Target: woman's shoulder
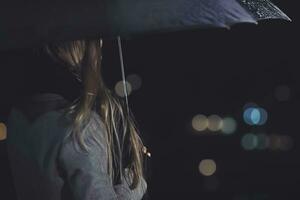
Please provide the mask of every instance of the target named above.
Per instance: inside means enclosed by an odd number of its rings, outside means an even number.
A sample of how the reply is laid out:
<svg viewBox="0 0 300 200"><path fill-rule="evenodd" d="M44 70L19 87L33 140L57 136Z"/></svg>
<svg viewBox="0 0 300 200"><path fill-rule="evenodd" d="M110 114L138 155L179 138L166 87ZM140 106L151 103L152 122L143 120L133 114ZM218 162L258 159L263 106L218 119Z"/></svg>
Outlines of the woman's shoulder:
<svg viewBox="0 0 300 200"><path fill-rule="evenodd" d="M93 151L102 152L106 152L107 145L107 135L105 125L103 121L97 112L93 111L92 111L88 121L82 128L79 134L81 141L83 141L86 146L88 150ZM61 115L68 120L67 121L68 125L68 129L64 138L62 142L63 145L66 145L68 143L73 145L77 151L81 151L82 149L80 146L79 142L76 138L76 135L74 138L73 124L70 116Z"/></svg>
<svg viewBox="0 0 300 200"><path fill-rule="evenodd" d="M92 168L97 167L94 165L99 164L99 168L103 172L105 172L107 168L106 162L107 158L107 150L106 141L104 140L102 127L99 124L99 116L97 116L95 112L91 116L89 121L84 128L80 131L78 136L74 135L75 134L72 130L72 125L70 125L66 135L64 137L60 144L59 150L58 157L59 162L62 163L77 166L87 167L92 170ZM82 143L85 147L83 149Z"/></svg>

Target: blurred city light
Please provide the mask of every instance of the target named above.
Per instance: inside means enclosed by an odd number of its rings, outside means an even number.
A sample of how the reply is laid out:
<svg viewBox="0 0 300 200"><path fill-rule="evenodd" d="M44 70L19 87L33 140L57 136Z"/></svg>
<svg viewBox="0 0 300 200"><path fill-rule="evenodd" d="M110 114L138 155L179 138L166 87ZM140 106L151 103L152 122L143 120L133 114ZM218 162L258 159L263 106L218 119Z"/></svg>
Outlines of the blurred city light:
<svg viewBox="0 0 300 200"><path fill-rule="evenodd" d="M252 150L256 149L261 150L269 149L273 151L278 151L283 150L281 151L286 151L290 150L293 146L294 143L292 138L290 136L284 135L273 134L267 135L264 133L260 133L256 134L252 133L247 133L249 134L246 134L242 137L241 142L242 147L246 150Z"/></svg>
<svg viewBox="0 0 300 200"><path fill-rule="evenodd" d="M257 147L258 143L258 139L256 135L252 133L247 133L249 134L245 134L242 138L241 143L242 147L246 150L253 150Z"/></svg>
<svg viewBox="0 0 300 200"><path fill-rule="evenodd" d="M207 129L208 125L208 120L206 116L201 114L194 116L192 120L192 127L197 131L203 131Z"/></svg>
<svg viewBox="0 0 300 200"><path fill-rule="evenodd" d="M117 95L121 97L125 97L125 92L124 90L123 81L118 81L115 86L115 91ZM128 97L131 93L132 89L132 87L130 83L126 81L125 83L128 95Z"/></svg>
<svg viewBox="0 0 300 200"><path fill-rule="evenodd" d="M7 137L7 128L5 124L1 122L0 123L0 141L5 140Z"/></svg>
<svg viewBox="0 0 300 200"><path fill-rule="evenodd" d="M222 118L218 115L215 114L211 115L208 118L207 116L202 114L197 114L199 115L195 115L192 120L192 125L193 129L200 132L200 131L204 131L208 129L208 130L213 132L222 131L222 133L227 134L227 135L232 134L236 131L237 127L237 123L235 119L231 117L228 117Z"/></svg>
<svg viewBox="0 0 300 200"><path fill-rule="evenodd" d="M279 150L281 146L281 137L279 135L271 134L273 135L269 135L269 140L270 142L269 149L274 150Z"/></svg>
<svg viewBox="0 0 300 200"><path fill-rule="evenodd" d="M258 135L257 133L257 146L256 148L260 150L264 150L268 148L269 146L269 139L267 135L263 133L259 133Z"/></svg>
<svg viewBox="0 0 300 200"><path fill-rule="evenodd" d="M132 90L137 90L141 88L142 84L142 80L140 76L136 74L130 74L132 75L128 75L126 79L131 85L132 86Z"/></svg>
<svg viewBox="0 0 300 200"><path fill-rule="evenodd" d="M293 146L293 139L289 136L285 135L281 135L273 134L269 136L270 143L269 148L274 151L276 151L281 150L286 151L290 150Z"/></svg>
<svg viewBox="0 0 300 200"><path fill-rule="evenodd" d="M268 115L265 109L258 107L249 107L244 111L243 116L245 123L249 124L250 125L262 125L266 123L268 116Z"/></svg>
<svg viewBox="0 0 300 200"><path fill-rule="evenodd" d="M214 160L210 159L205 159L201 161L199 165L199 170L201 174L205 176L209 176L213 175L216 171L216 164Z"/></svg>
<svg viewBox="0 0 300 200"><path fill-rule="evenodd" d="M222 128L223 124L222 118L220 116L216 115L210 115L208 118L208 129L211 131L218 131Z"/></svg>
<svg viewBox="0 0 300 200"><path fill-rule="evenodd" d="M236 131L237 127L237 123L235 119L230 117L226 117L221 121L223 121L221 129L224 134L232 134Z"/></svg>
<svg viewBox="0 0 300 200"><path fill-rule="evenodd" d="M279 101L288 101L290 98L290 94L291 92L289 87L285 85L282 85L275 88L275 98Z"/></svg>
<svg viewBox="0 0 300 200"><path fill-rule="evenodd" d="M260 113L258 109L257 108L249 107L251 108L247 108L244 112L244 115L243 116L246 123L252 125L256 123L258 123L258 122L260 119Z"/></svg>

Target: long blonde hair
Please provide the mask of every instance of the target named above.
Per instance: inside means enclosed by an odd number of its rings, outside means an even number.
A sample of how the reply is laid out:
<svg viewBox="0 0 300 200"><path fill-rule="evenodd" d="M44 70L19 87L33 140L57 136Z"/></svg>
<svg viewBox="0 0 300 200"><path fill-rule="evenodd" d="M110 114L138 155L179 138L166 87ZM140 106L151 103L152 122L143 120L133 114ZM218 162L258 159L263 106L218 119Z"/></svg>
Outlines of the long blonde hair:
<svg viewBox="0 0 300 200"><path fill-rule="evenodd" d="M83 139L84 132L81 131L88 122L90 118L92 110L96 111L104 122L107 134L107 139L106 143L108 148L108 172L111 178L114 183L118 182L119 178L125 173L124 168L128 168L131 173L133 178L130 187L132 189L136 188L139 182L144 175L143 166L144 146L142 140L132 113L125 108L124 100L119 97L106 86L103 80L101 72L102 48L102 39L94 40L83 39L46 45L44 49L54 59L59 61L71 71L82 84L83 88L81 92L81 96L68 108L68 113L72 115L73 123L72 135L84 151L88 151L89 148ZM124 166L123 158L128 155L128 165Z"/></svg>

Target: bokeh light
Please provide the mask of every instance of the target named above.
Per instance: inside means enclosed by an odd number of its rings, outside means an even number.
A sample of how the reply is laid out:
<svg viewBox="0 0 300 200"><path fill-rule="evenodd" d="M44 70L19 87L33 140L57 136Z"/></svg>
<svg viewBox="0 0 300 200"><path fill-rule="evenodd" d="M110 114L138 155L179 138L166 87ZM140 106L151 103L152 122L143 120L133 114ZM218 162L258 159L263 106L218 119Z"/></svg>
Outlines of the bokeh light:
<svg viewBox="0 0 300 200"><path fill-rule="evenodd" d="M269 148L274 151L277 150L279 150L281 146L281 138L280 136L275 134L271 134L270 136L269 134L269 139L270 143Z"/></svg>
<svg viewBox="0 0 300 200"><path fill-rule="evenodd" d="M261 125L265 124L268 118L268 115L265 109L258 107L249 107L244 111L243 116L245 123L249 124L250 125Z"/></svg>
<svg viewBox="0 0 300 200"><path fill-rule="evenodd" d="M286 151L290 150L293 146L294 143L292 138L291 137L287 135L283 135L271 134L269 137L270 143L269 148L274 151L276 151L281 150Z"/></svg>
<svg viewBox="0 0 300 200"><path fill-rule="evenodd" d="M223 121L222 125L221 130L224 134L232 134L236 131L237 127L237 123L235 119L230 117L226 117L221 121Z"/></svg>
<svg viewBox="0 0 300 200"><path fill-rule="evenodd" d="M201 161L199 165L199 170L201 174L205 176L209 176L213 175L216 171L216 162L214 160L210 159L205 159Z"/></svg>
<svg viewBox="0 0 300 200"><path fill-rule="evenodd" d="M222 128L223 124L223 121L221 117L217 115L210 115L208 118L208 129L211 131L218 131Z"/></svg>
<svg viewBox="0 0 300 200"><path fill-rule="evenodd" d="M279 101L288 101L290 98L291 91L289 87L285 85L282 85L275 88L275 98Z"/></svg>
<svg viewBox="0 0 300 200"><path fill-rule="evenodd" d="M0 141L5 140L7 137L7 128L5 124L1 122L0 123Z"/></svg>
<svg viewBox="0 0 300 200"><path fill-rule="evenodd" d="M257 147L255 147L259 150L264 150L268 148L269 146L269 139L267 135L263 133L260 133L256 135L257 137Z"/></svg>
<svg viewBox="0 0 300 200"><path fill-rule="evenodd" d="M241 142L242 147L246 150L252 150L256 149L261 150L269 149L273 151L278 151L282 150L283 151L287 151L291 149L293 147L294 143L293 139L290 136L286 135L270 134L268 135L264 133L260 133L256 134L252 133L248 133L243 136Z"/></svg>
<svg viewBox="0 0 300 200"><path fill-rule="evenodd" d="M242 137L241 142L242 147L246 150L253 150L257 147L258 143L258 139L256 135L252 133L248 133L246 134Z"/></svg>
<svg viewBox="0 0 300 200"><path fill-rule="evenodd" d="M268 114L266 110L263 108L259 108L260 114L261 115L260 120L258 123L258 125L264 125L266 122L268 118Z"/></svg>
<svg viewBox="0 0 300 200"><path fill-rule="evenodd" d="M207 129L208 125L208 120L206 116L201 114L194 116L192 120L192 127L197 131L203 131Z"/></svg>
<svg viewBox="0 0 300 200"><path fill-rule="evenodd" d="M125 92L124 90L123 81L118 81L115 86L115 91L117 95L121 97L125 97ZM131 93L132 89L132 87L130 83L126 81L125 83L128 95L128 97Z"/></svg>
<svg viewBox="0 0 300 200"><path fill-rule="evenodd" d="M126 80L131 84L132 90L137 90L141 88L142 84L142 80L140 76L136 74L131 74L127 76Z"/></svg>

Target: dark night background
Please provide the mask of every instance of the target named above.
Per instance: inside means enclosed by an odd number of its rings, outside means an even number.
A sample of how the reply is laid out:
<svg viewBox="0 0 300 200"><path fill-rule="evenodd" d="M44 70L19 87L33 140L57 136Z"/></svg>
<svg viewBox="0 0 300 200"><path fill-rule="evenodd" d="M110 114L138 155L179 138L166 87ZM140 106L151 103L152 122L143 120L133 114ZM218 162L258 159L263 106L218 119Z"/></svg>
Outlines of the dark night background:
<svg viewBox="0 0 300 200"><path fill-rule="evenodd" d="M146 144L151 152L152 156L149 161L149 171L148 190L150 199L159 199L252 200L299 199L300 173L299 146L300 82L299 36L297 2L289 0L273 0L292 19L292 23L277 21L262 22L258 25L237 25L229 31L220 29L170 33L140 37L123 41L124 60L127 74L138 74L142 79L142 87L129 96L129 102L138 123ZM33 66L7 67L22 63L22 54L17 55L18 59L10 57L10 53L2 53L0 80L1 93L0 108L0 121L5 123L8 112L14 100L34 87L42 86L30 81L34 80ZM248 132L284 135L291 136L294 145L287 152L271 149L246 151L241 145L241 138ZM210 115L216 114L222 117L230 116L237 120L238 125L234 135L225 135L218 133L197 133L191 129L192 118L198 114ZM121 79L117 45L116 41L104 40L104 61L103 72L107 83L113 88L115 83ZM0 142L0 200L15 200L11 176L6 155L5 140ZM255 127L247 125L243 119L243 108L248 102L253 102L264 108L269 113L266 125ZM217 169L213 176L203 176L197 167L202 159L214 159ZM273 94L279 85L290 89L290 97L285 101L278 101ZM49 81L56 81L59 77L49 77ZM71 83L65 87L73 87Z"/></svg>

